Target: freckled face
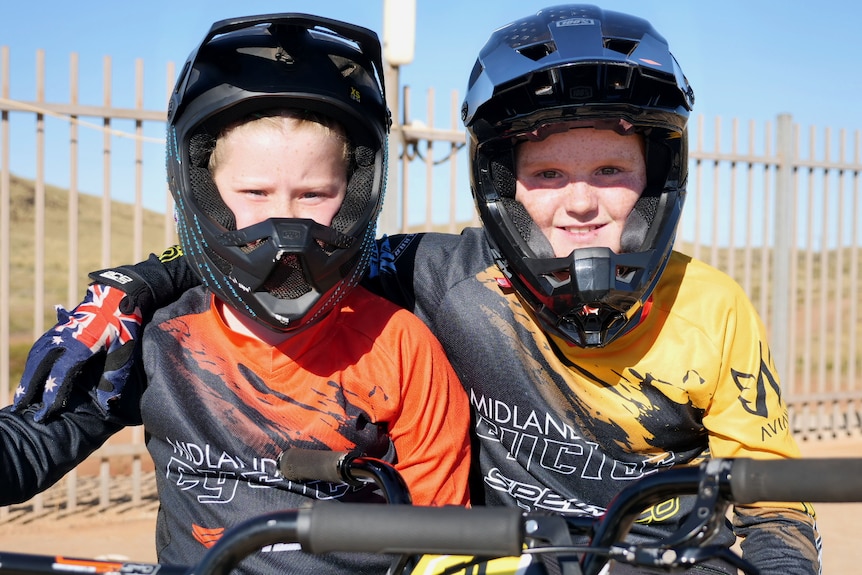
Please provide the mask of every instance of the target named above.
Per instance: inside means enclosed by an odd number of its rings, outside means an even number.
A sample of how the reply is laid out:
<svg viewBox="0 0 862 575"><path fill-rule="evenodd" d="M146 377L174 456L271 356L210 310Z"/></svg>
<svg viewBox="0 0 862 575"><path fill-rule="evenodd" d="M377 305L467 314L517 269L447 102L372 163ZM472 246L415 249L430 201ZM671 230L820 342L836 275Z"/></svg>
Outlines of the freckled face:
<svg viewBox="0 0 862 575"><path fill-rule="evenodd" d="M599 130L591 128L579 128L552 135L540 141L528 141L520 144L516 153L516 200L521 203L549 241L557 257L566 257L575 249L590 247L608 247L619 254L622 230L628 216L646 185L646 170L642 140L640 135L621 135L609 130Z"/></svg>
<svg viewBox="0 0 862 575"><path fill-rule="evenodd" d="M308 218L324 225L330 225L345 197L347 182L347 169L342 142L333 135L306 125L297 125L295 120L285 118L289 125L253 130L234 130L225 135L223 159L213 173L213 178L225 203L235 215L237 228L240 229L273 217L296 218Z"/></svg>

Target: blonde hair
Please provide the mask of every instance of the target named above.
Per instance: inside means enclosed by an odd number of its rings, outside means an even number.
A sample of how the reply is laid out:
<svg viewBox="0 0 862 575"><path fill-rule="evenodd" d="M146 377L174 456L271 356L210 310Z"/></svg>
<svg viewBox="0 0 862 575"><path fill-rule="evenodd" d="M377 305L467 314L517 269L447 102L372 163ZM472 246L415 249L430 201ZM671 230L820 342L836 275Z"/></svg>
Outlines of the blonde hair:
<svg viewBox="0 0 862 575"><path fill-rule="evenodd" d="M216 139L208 164L208 170L212 173L224 162L225 148L224 142L227 136L234 133L252 133L264 130L308 129L314 130L326 136L338 139L342 145L342 157L344 161L345 169L349 174L353 149L352 145L343 126L339 123L326 116L307 111L296 109L285 109L248 117L228 125L221 132Z"/></svg>

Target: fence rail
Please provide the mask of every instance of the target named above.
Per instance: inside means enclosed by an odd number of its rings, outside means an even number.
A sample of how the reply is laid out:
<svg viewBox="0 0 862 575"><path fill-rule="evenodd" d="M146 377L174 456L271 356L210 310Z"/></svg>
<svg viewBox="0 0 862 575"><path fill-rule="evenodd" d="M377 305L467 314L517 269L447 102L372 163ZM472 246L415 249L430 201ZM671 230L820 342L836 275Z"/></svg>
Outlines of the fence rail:
<svg viewBox="0 0 862 575"><path fill-rule="evenodd" d="M689 193L676 248L730 273L748 293L766 323L789 409L789 424L801 439L862 433L862 295L860 291L860 181L862 145L860 134L811 127L805 131L784 114L763 125L696 116L690 125ZM164 110L143 108L142 62L136 62L135 108L112 107L110 59L105 58L103 105L80 105L77 56L71 55L69 103L47 102L44 54L36 53L36 96L20 100L10 97L9 48L0 50L0 405L7 404L13 387L10 347L26 345L50 326L54 302L72 306L82 297L88 270L135 261L174 242L173 207L164 184L164 141L158 134L164 133ZM385 232L430 230L456 232L466 225L477 225L469 191L463 132L458 124L460 98L453 91L448 105L449 128L436 128L434 91L425 94L428 106L421 120L412 115L410 87L399 89L390 149L390 183L380 229ZM140 481L148 461L140 429L114 438L90 460L100 483L100 504L108 505L112 498L111 481L118 461L134 476L132 499L141 500ZM77 473L55 489L66 489L65 506L76 507ZM172 63L166 69L165 95L175 76ZM44 502L39 496L27 504L37 511ZM30 308L21 320L22 301ZM0 519L9 514L8 508L0 508ZM32 190L19 197L22 187Z"/></svg>

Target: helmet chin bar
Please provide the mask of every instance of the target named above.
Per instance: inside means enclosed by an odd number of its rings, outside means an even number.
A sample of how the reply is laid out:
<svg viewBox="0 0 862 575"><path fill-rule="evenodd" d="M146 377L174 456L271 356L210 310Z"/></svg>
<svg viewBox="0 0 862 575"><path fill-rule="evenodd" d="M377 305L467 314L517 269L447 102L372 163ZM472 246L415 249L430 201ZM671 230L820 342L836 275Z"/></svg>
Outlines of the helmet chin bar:
<svg viewBox="0 0 862 575"><path fill-rule="evenodd" d="M582 347L603 347L633 327L636 322L629 321L640 312L639 283L643 276L643 262L650 259L652 253L618 254L605 247L575 249L567 258L525 258L523 262L535 276L541 278L545 293L539 294L531 290L539 304L536 308L538 318L547 331Z"/></svg>
<svg viewBox="0 0 862 575"><path fill-rule="evenodd" d="M626 323L625 315L621 311L612 309L602 306L594 307L584 304L580 310L559 316L544 307L539 311L538 318L547 331L567 341L576 342L578 346L586 348L597 347L602 347L608 343L608 333L614 333Z"/></svg>
<svg viewBox="0 0 862 575"><path fill-rule="evenodd" d="M329 260L329 254L332 250L349 248L356 242L356 238L341 233L327 226L322 225L310 219L290 218L272 218L239 230L225 232L218 237L218 241L222 246L234 248L225 259L234 259L233 264L243 259L247 265L233 267L230 277L237 287L247 293L260 291L268 278L263 275L254 275L243 272L247 268L259 270L275 267L285 256L295 255L301 261L306 281L314 275L307 273L310 269L325 269ZM326 289L332 286L313 286Z"/></svg>
<svg viewBox="0 0 862 575"><path fill-rule="evenodd" d="M569 256L560 258L547 258L523 257L522 262L531 273L546 280L547 295L562 295L561 290L565 290L583 302L602 301L608 293L614 290L622 290L636 289L643 274L644 263L651 259L655 250L647 250L640 252L618 254L606 246L574 249ZM575 280L571 286L571 277Z"/></svg>
<svg viewBox="0 0 862 575"><path fill-rule="evenodd" d="M642 308L638 300L626 311L609 306L600 302L578 304L566 313L561 314L557 313L545 306L540 306L537 312L537 317L540 323L546 331L580 347L587 348L603 347L629 331L637 324L637 320Z"/></svg>

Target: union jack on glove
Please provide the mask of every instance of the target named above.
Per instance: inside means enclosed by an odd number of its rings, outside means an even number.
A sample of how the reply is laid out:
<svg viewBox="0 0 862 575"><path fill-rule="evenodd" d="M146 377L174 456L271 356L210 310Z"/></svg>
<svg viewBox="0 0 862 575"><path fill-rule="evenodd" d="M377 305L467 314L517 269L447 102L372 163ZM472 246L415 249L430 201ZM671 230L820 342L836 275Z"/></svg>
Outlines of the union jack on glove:
<svg viewBox="0 0 862 575"><path fill-rule="evenodd" d="M29 353L20 385L16 390L13 405L17 410L36 403L42 404L35 414L36 421L41 421L63 407L77 379L82 373L87 363L104 359L104 370L98 383L92 391L100 407L107 413L112 399L119 397L129 376L134 347L141 331L142 319L140 308L135 307L128 314L121 311L121 302L128 295L119 289L93 283L89 288L83 301L70 312L58 305L58 323L36 341Z"/></svg>

